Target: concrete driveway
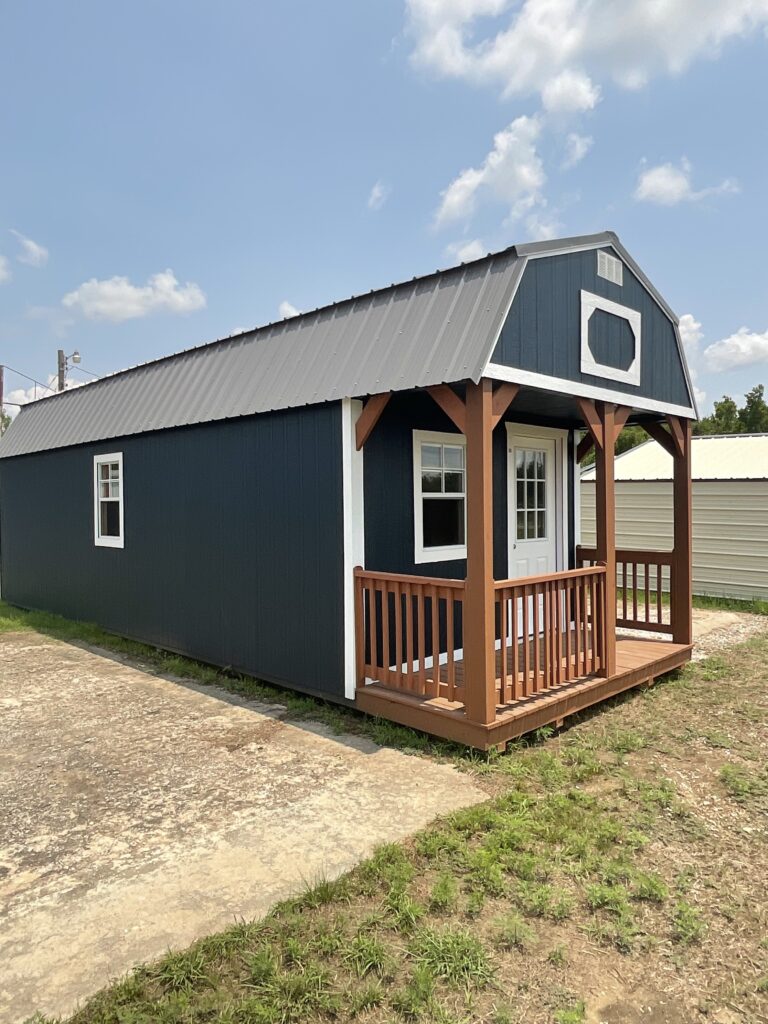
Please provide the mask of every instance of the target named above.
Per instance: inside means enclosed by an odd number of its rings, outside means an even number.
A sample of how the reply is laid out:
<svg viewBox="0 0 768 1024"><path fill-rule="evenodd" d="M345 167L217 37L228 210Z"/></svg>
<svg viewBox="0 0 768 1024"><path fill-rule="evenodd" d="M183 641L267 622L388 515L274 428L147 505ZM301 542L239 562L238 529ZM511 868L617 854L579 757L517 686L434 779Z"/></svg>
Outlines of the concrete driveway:
<svg viewBox="0 0 768 1024"><path fill-rule="evenodd" d="M333 877L354 865L379 843L404 837L440 814L484 799L483 792L455 770L348 737L331 737L318 729L281 722L281 708L243 702L225 693L157 677L117 658L29 632L0 636L0 1022L17 1022L36 1010L54 1014L70 1012L78 1002L133 965L229 925L235 918L260 916L274 903L322 876Z"/></svg>

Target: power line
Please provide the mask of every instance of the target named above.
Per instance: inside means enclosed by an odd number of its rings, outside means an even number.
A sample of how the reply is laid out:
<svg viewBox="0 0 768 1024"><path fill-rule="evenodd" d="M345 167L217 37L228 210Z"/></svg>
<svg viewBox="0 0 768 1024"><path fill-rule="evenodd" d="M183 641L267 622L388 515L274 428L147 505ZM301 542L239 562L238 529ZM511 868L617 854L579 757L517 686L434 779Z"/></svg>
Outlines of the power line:
<svg viewBox="0 0 768 1024"><path fill-rule="evenodd" d="M84 373L88 374L94 378L99 379L99 375L85 368L80 365L74 365L69 369L73 370L77 370Z"/></svg>
<svg viewBox="0 0 768 1024"><path fill-rule="evenodd" d="M5 369L32 382L33 383L53 393L56 393L54 389L49 386L22 372L15 369L7 364L4 364ZM5 403L8 404L18 404L16 403Z"/></svg>

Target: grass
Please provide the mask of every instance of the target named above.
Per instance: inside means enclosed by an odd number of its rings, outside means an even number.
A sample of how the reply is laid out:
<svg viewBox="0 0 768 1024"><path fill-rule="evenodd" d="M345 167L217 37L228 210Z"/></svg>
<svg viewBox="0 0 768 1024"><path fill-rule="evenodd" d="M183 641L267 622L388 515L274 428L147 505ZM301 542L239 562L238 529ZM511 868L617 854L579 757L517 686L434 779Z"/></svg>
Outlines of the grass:
<svg viewBox="0 0 768 1024"><path fill-rule="evenodd" d="M722 595L693 595L692 601L693 607L706 610L721 610L763 615L768 615L768 601L760 599L741 599L733 598ZM628 607L634 600L634 590L629 586L626 590L626 596ZM637 590L638 606L644 605L645 597L644 590ZM669 593L665 591L662 594L662 604L668 607L670 600ZM624 588L617 587L617 601L623 601ZM651 601L655 601L654 594Z"/></svg>
<svg viewBox="0 0 768 1024"><path fill-rule="evenodd" d="M691 1001L679 1019L695 1019L703 998L713 1010L734 1001L757 1019L768 969L768 852L758 843L768 736L768 634L741 645L722 658L692 665L651 690L615 699L578 718L567 731L530 737L487 757L409 737L409 730L387 731L390 741L425 756L449 757L488 791L488 800L440 819L407 842L385 844L355 870L338 880L314 879L302 894L277 906L262 922L243 922L141 968L96 995L71 1018L71 1024L289 1024L294 1021L381 1024L391 1022L577 1024L585 1020L604 978L620 979L624 999L649 1004L667 997L671 969L675 971L674 987ZM140 647L123 650L162 672L168 655ZM377 724L342 710L338 721L358 721L357 732ZM216 675L217 685L262 687L258 683ZM299 698L298 716L324 706ZM105 646L89 632L77 638ZM272 691L283 704L289 695ZM0 606L1 628L8 607Z"/></svg>

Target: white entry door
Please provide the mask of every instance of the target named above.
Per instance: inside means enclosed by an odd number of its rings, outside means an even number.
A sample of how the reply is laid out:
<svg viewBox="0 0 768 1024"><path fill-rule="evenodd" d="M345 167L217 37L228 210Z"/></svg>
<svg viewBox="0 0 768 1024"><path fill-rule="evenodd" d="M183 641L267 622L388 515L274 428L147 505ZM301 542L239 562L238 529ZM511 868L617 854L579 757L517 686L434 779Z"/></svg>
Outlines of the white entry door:
<svg viewBox="0 0 768 1024"><path fill-rule="evenodd" d="M564 566L565 512L563 498L563 455L565 440L564 432L508 424L508 461L509 579L556 572Z"/></svg>

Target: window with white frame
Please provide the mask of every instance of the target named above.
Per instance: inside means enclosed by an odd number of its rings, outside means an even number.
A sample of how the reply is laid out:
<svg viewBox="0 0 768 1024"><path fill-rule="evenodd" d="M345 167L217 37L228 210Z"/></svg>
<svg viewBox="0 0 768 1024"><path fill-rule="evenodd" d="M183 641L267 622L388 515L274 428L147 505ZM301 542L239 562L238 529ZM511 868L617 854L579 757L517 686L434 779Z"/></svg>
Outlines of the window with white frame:
<svg viewBox="0 0 768 1024"><path fill-rule="evenodd" d="M415 559L416 563L466 558L466 441L462 435L414 431L414 481Z"/></svg>
<svg viewBox="0 0 768 1024"><path fill-rule="evenodd" d="M94 456L94 511L95 545L122 548L124 544L123 525L123 485L122 452Z"/></svg>

